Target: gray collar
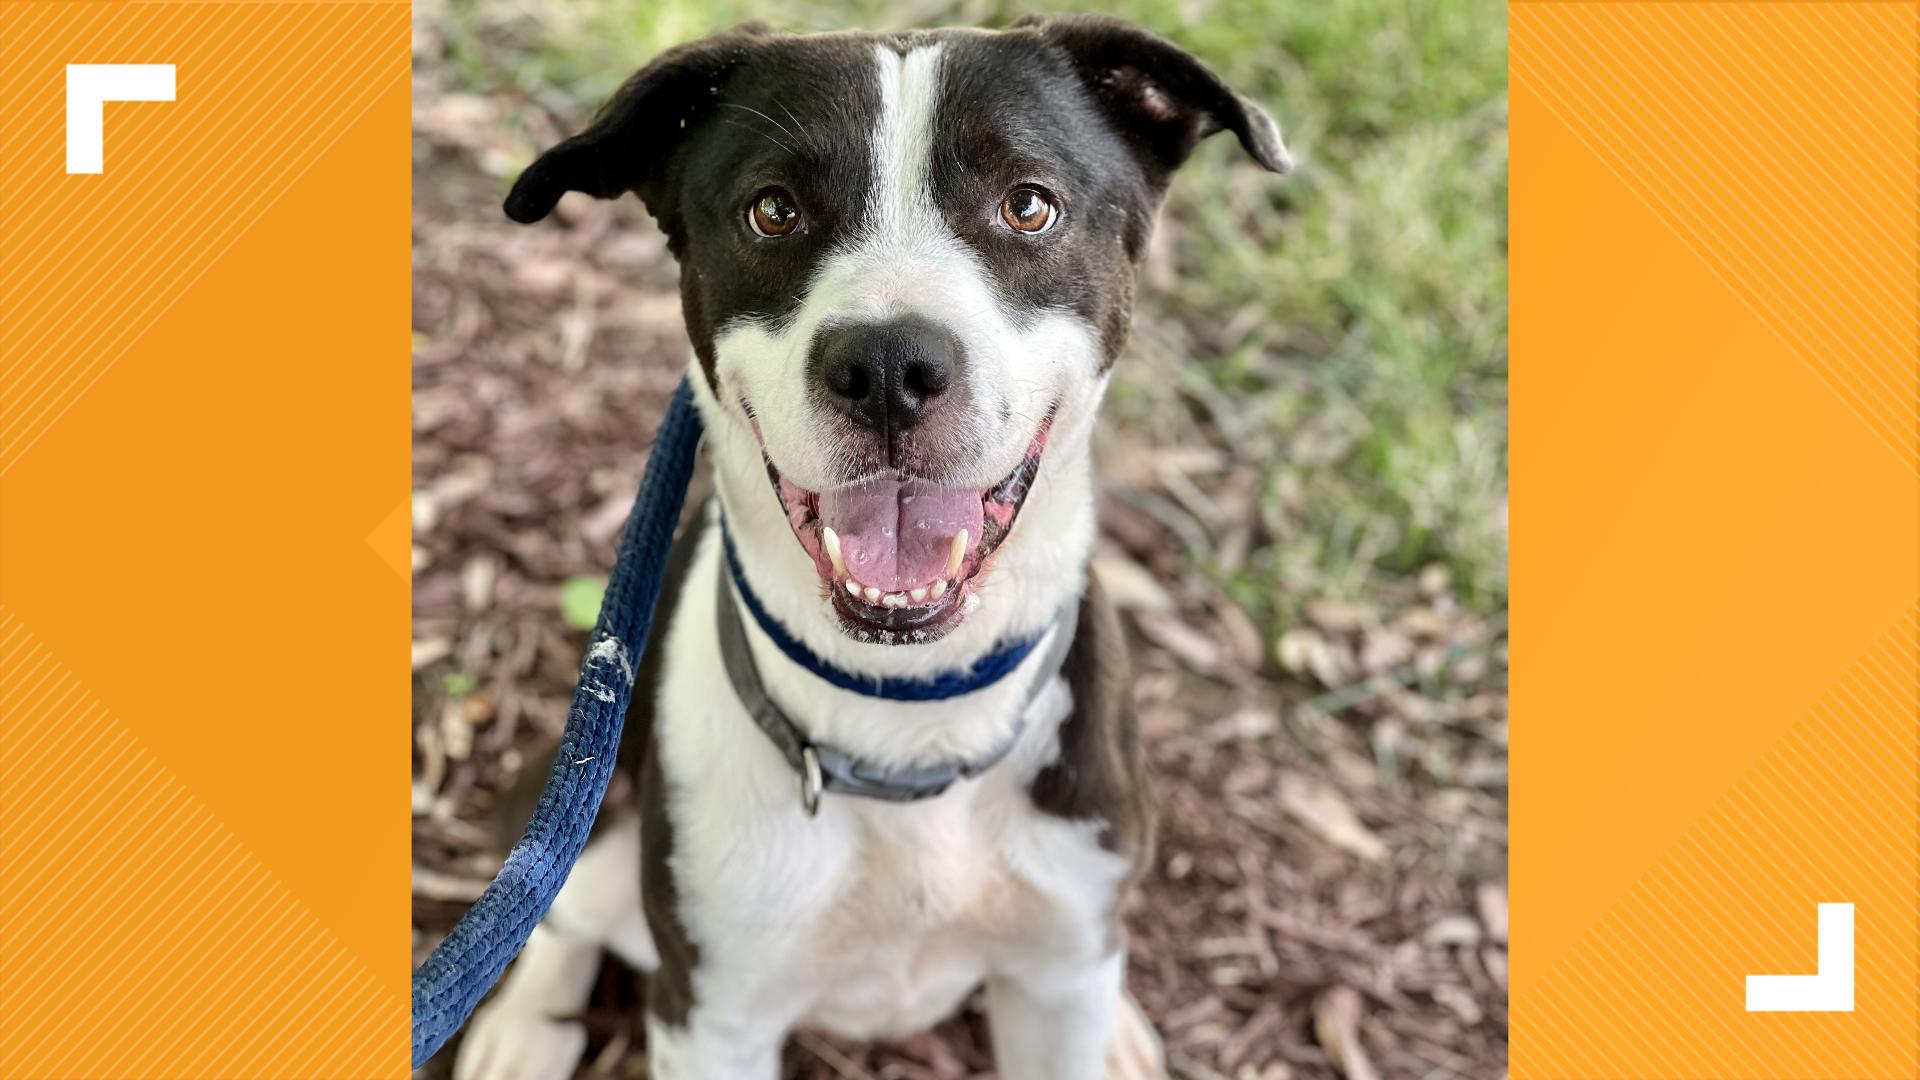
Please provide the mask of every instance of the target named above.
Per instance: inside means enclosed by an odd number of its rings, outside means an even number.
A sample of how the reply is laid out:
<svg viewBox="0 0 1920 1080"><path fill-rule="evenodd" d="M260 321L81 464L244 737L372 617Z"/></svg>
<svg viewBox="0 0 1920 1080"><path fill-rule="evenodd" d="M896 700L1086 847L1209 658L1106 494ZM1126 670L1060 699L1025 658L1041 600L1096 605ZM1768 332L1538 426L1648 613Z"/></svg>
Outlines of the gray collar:
<svg viewBox="0 0 1920 1080"><path fill-rule="evenodd" d="M893 802L911 802L937 797L958 780L977 777L1005 758L1024 732L1028 708L1063 664L1076 632L1078 605L1069 601L1052 627L1053 638L1007 738L978 759L964 762L946 762L904 770L889 770L836 749L815 743L770 699L756 667L728 573L715 574L719 586L717 624L722 659L736 696L760 729L778 749L799 778L802 806L809 817L817 813L821 792L845 794Z"/></svg>

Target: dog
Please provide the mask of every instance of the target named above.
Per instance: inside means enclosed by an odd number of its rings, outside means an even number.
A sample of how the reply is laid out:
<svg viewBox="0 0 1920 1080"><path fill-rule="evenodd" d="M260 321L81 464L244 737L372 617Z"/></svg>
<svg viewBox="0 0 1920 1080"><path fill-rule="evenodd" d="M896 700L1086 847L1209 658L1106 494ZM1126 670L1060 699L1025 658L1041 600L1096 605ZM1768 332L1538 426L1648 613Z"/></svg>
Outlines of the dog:
<svg viewBox="0 0 1920 1080"><path fill-rule="evenodd" d="M935 1024L982 986L999 1074L1008 1080L1092 1080L1162 1076L1158 1038L1124 992L1123 895L1151 857L1152 823L1119 623L1088 567L1096 526L1090 438L1109 375L1128 336L1135 275L1168 181L1204 136L1230 131L1258 164L1278 174L1291 166L1276 124L1191 55L1153 34L1105 17L1030 18L1007 29L789 35L754 23L665 52L627 81L588 129L545 152L515 182L504 208L518 222L540 221L569 190L604 199L637 193L679 262L693 386L717 495L676 543L654 646L637 670L622 754L637 763L637 812L609 815L499 990L475 1016L456 1063L458 1080L570 1077L586 1042L578 1013L604 947L644 973L650 1075L667 1080L773 1080L787 1033L804 1025L863 1039L900 1036Z"/></svg>

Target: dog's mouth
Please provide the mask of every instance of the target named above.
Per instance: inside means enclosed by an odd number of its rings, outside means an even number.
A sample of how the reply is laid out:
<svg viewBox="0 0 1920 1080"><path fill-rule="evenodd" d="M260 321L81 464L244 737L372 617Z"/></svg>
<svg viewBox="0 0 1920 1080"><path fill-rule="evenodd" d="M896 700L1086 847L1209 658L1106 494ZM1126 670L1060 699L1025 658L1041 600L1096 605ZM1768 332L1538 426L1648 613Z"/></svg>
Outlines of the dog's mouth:
<svg viewBox="0 0 1920 1080"><path fill-rule="evenodd" d="M1021 460L1007 476L985 490L946 486L915 477L890 475L823 492L810 491L786 479L762 450L768 473L794 535L814 565L844 631L858 640L886 644L931 643L955 628L978 603L978 589L995 553L1009 534L1036 476L1054 416L1051 409L1038 427Z"/></svg>

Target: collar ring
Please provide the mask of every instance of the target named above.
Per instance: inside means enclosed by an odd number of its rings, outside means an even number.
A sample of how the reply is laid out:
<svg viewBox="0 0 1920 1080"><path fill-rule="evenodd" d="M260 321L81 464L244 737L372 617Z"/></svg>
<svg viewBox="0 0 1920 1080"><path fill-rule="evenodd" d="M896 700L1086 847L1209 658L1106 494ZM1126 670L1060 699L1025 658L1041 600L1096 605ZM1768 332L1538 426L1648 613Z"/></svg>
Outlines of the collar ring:
<svg viewBox="0 0 1920 1080"><path fill-rule="evenodd" d="M808 818L817 817L823 785L823 777L817 750L811 744L801 748L802 767L799 783L802 808Z"/></svg>

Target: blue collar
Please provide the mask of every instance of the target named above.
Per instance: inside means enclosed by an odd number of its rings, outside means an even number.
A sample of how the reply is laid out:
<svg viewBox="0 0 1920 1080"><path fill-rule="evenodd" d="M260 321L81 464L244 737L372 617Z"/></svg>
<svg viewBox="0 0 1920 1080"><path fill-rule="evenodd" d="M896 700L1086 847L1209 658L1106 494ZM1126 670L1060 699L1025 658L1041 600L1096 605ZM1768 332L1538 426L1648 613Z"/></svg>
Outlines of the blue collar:
<svg viewBox="0 0 1920 1080"><path fill-rule="evenodd" d="M747 583L730 536L723 521L722 535L728 566L737 592L759 627L788 658L821 679L841 689L871 697L902 702L927 702L954 698L991 686L1015 670L1045 636L1046 628L1029 637L1000 644L966 669L946 671L927 678L902 678L855 674L828 663L789 633L765 608Z"/></svg>

